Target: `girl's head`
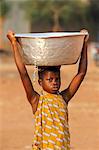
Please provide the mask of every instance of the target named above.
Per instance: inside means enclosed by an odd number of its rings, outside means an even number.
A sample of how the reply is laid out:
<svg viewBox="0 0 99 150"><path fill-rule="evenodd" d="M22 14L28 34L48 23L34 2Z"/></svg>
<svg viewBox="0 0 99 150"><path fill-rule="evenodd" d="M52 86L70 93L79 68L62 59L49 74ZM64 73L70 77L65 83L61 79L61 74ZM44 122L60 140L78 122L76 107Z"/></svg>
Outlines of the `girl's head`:
<svg viewBox="0 0 99 150"><path fill-rule="evenodd" d="M57 93L59 89L61 84L60 73L60 66L47 66L49 67L43 66L45 67L42 66L40 67L38 67L38 74L39 80L38 81L40 85L40 87L41 85L43 89L49 93L56 94Z"/></svg>

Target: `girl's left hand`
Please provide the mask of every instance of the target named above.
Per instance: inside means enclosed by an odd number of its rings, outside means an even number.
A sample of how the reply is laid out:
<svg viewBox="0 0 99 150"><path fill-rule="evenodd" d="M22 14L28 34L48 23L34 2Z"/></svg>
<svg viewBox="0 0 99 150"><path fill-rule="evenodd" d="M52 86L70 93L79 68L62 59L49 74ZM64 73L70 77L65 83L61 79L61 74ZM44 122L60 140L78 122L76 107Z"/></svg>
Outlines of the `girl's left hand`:
<svg viewBox="0 0 99 150"><path fill-rule="evenodd" d="M79 32L83 33L87 33L87 35L85 35L84 41L87 42L88 42L89 36L89 34L87 30L85 29L83 29Z"/></svg>

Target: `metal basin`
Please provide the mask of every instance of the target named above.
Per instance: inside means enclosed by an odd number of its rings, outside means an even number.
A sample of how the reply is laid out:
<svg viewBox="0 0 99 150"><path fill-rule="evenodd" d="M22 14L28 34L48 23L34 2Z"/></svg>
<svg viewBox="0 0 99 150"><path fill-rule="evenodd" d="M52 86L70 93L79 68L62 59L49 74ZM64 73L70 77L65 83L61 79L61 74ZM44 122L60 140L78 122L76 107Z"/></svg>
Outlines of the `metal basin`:
<svg viewBox="0 0 99 150"><path fill-rule="evenodd" d="M21 48L21 52L22 58L25 64L29 65L46 66L53 66L64 65L75 64L77 61L80 55L82 48L84 40L85 35L87 35L87 33L75 32L50 32L46 33L37 33L19 34L15 34L15 36L18 40L20 44Z"/></svg>

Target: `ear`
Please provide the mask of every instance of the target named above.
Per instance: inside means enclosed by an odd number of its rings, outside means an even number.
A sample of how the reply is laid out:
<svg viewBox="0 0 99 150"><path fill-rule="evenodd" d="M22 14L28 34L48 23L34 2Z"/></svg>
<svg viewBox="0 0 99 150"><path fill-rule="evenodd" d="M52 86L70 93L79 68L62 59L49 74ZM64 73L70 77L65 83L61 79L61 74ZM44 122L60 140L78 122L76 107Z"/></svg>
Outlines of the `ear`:
<svg viewBox="0 0 99 150"><path fill-rule="evenodd" d="M42 85L42 79L39 79L38 82L41 87Z"/></svg>

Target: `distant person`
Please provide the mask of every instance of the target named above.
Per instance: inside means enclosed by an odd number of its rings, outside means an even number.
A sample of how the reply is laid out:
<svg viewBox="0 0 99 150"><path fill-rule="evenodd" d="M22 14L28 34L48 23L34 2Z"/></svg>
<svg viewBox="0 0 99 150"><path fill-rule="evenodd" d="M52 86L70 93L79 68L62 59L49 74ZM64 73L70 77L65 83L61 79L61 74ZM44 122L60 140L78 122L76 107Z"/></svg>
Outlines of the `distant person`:
<svg viewBox="0 0 99 150"><path fill-rule="evenodd" d="M34 136L32 148L34 150L70 150L70 137L68 121L68 104L71 99L77 91L84 78L86 74L87 68L87 46L88 36L85 37L80 60L77 74L75 76L67 88L60 92L59 91L61 85L60 68L62 66L52 66L54 67L48 66L43 67L38 66L38 77L39 77L38 81L43 90L41 94L40 94L34 90L33 86L28 74L25 66L20 55L16 38L15 39L14 33L10 31L11 32L8 32L7 36L10 41L12 45L14 58L17 67L27 96L27 98L32 107L33 112L35 119L35 123ZM86 30L82 30L81 32L87 32Z"/></svg>
<svg viewBox="0 0 99 150"><path fill-rule="evenodd" d="M94 61L96 66L98 67L99 65L99 43L93 43L93 46L91 50L92 57Z"/></svg>

